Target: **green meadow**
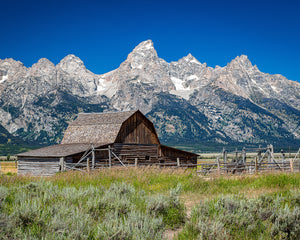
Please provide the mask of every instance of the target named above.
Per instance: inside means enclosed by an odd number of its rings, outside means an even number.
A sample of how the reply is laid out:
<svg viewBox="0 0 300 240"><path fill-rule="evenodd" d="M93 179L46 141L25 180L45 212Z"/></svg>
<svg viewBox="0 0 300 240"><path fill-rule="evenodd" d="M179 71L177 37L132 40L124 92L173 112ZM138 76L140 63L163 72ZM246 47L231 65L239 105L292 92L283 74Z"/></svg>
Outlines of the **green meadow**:
<svg viewBox="0 0 300 240"><path fill-rule="evenodd" d="M89 173L77 172L68 172L45 178L29 177L23 177L15 175L0 175L0 239L6 239L299 239L300 233L300 173L279 173L245 176L231 176L204 178L196 174L194 170L150 168L117 168L95 171Z"/></svg>

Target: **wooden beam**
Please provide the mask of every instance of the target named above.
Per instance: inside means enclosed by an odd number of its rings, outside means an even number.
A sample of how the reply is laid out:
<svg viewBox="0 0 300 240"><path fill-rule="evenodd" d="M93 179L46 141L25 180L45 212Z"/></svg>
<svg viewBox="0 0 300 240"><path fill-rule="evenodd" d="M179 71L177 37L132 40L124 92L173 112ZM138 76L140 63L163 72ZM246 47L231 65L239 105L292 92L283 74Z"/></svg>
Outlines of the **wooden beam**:
<svg viewBox="0 0 300 240"><path fill-rule="evenodd" d="M246 151L245 146L242 150L242 153L243 163L246 163Z"/></svg>
<svg viewBox="0 0 300 240"><path fill-rule="evenodd" d="M109 167L111 168L112 167L111 154L111 147L109 144L108 148L109 162Z"/></svg>
<svg viewBox="0 0 300 240"><path fill-rule="evenodd" d="M91 144L92 146L92 167L94 170L95 166L95 150L93 144Z"/></svg>
<svg viewBox="0 0 300 240"><path fill-rule="evenodd" d="M61 172L65 171L65 164L64 157L61 157L59 161L60 169Z"/></svg>

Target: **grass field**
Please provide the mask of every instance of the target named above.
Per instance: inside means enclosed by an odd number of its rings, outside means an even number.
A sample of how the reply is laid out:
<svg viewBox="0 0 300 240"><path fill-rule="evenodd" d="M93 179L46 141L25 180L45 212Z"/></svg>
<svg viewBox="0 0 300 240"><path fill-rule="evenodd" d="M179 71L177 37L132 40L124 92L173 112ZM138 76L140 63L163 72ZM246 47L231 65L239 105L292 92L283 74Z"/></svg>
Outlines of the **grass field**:
<svg viewBox="0 0 300 240"><path fill-rule="evenodd" d="M9 173L14 174L18 173L17 172L17 163L14 161L0 161L0 173L5 174Z"/></svg>
<svg viewBox="0 0 300 240"><path fill-rule="evenodd" d="M49 178L25 177L4 174L0 176L0 239L164 239L298 239L300 228L300 220L300 173L285 173L245 176L231 176L215 178L201 178L192 170L148 168L137 168L119 169L113 168L89 173L75 172L61 173ZM282 222L286 223L283 227Z"/></svg>

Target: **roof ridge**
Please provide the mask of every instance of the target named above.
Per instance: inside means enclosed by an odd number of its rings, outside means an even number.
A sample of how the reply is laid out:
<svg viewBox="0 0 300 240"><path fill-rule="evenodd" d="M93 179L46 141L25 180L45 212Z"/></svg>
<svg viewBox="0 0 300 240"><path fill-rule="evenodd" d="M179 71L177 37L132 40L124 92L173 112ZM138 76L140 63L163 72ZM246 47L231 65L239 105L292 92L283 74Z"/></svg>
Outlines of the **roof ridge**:
<svg viewBox="0 0 300 240"><path fill-rule="evenodd" d="M135 112L140 111L139 108L138 110L134 110L122 111L117 111L103 112L96 112L84 113L82 112L83 113L78 113L78 115L83 114L102 114L117 113L124 113Z"/></svg>

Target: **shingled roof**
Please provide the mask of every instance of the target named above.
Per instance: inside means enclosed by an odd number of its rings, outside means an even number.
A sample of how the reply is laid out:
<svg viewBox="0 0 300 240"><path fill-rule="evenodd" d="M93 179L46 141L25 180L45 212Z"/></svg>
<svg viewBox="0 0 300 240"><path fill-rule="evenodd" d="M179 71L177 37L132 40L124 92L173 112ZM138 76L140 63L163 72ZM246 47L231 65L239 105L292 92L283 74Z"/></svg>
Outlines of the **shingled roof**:
<svg viewBox="0 0 300 240"><path fill-rule="evenodd" d="M112 143L114 142L121 127L123 122L133 115L136 111L126 111L122 112L96 113L79 113L78 117L69 125L64 135L64 137L61 143L63 144L80 143L101 143L105 142Z"/></svg>
<svg viewBox="0 0 300 240"><path fill-rule="evenodd" d="M91 144L86 144L78 143L76 144L64 144L54 145L26 152L18 154L16 155L19 157L64 157L72 155L78 153L84 152L89 149L91 148ZM95 149L103 145L106 145L106 143L104 143L100 144L94 145Z"/></svg>

